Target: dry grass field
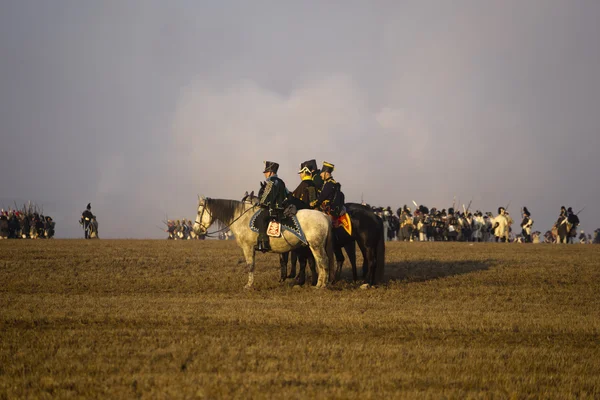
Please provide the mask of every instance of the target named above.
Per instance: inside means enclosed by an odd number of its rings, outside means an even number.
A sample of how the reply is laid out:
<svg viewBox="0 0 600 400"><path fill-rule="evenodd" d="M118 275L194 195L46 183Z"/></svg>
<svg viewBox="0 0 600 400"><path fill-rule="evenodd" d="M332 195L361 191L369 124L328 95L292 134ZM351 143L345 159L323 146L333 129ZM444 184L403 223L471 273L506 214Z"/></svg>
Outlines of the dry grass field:
<svg viewBox="0 0 600 400"><path fill-rule="evenodd" d="M49 241L0 241L0 399L34 398L476 398L600 398L600 246L439 243L388 243L385 282L375 289L363 290L349 280L351 270L344 266L344 281L328 289L294 288L278 282L278 260L276 254L257 255L256 290L244 291L247 275L243 266L238 264L241 254L234 242L222 241L53 240Z"/></svg>

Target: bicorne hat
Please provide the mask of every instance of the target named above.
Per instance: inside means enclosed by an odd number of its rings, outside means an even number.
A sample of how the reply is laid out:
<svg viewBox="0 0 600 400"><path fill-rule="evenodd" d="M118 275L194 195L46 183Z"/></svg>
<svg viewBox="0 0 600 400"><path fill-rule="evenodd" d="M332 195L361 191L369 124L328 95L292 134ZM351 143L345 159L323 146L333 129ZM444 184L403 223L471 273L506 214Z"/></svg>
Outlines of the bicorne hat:
<svg viewBox="0 0 600 400"><path fill-rule="evenodd" d="M304 162L300 164L300 169L298 172L298 174L304 173L311 174L312 171L307 165L308 162Z"/></svg>
<svg viewBox="0 0 600 400"><path fill-rule="evenodd" d="M329 163L324 161L323 164L322 169L321 167L321 172L327 172L332 173L334 170L334 164Z"/></svg>
<svg viewBox="0 0 600 400"><path fill-rule="evenodd" d="M530 212L528 211L527 207L523 207L523 214L529 217L530 216Z"/></svg>
<svg viewBox="0 0 600 400"><path fill-rule="evenodd" d="M271 161L264 161L265 167L263 173L272 172L276 174L278 170L279 166L279 164Z"/></svg>

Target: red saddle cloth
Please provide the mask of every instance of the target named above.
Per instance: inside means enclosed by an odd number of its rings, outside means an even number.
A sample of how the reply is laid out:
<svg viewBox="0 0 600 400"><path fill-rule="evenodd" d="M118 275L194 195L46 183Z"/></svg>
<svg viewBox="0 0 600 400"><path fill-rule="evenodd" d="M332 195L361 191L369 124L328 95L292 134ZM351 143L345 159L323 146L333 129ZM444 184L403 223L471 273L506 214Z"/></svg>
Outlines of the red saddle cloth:
<svg viewBox="0 0 600 400"><path fill-rule="evenodd" d="M338 217L337 218L332 216L332 220L334 229L339 227L343 227L346 232L350 235L352 234L352 226L350 217L348 213L344 213L344 214Z"/></svg>

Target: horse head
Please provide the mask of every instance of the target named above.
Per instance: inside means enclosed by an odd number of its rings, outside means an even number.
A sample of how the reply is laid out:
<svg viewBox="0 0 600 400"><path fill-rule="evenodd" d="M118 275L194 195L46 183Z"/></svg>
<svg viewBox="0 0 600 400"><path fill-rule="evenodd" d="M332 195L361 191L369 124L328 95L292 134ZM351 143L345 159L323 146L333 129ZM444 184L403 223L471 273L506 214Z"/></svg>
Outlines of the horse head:
<svg viewBox="0 0 600 400"><path fill-rule="evenodd" d="M259 197L255 195L254 196L254 191L250 192L251 193L246 192L242 199L242 202L254 205L258 204L259 200Z"/></svg>
<svg viewBox="0 0 600 400"><path fill-rule="evenodd" d="M197 210L197 215L193 227L194 232L199 236L206 235L210 226L211 226L213 222L213 218L211 213L208 209L208 204L210 199L203 197L199 197L198 207Z"/></svg>

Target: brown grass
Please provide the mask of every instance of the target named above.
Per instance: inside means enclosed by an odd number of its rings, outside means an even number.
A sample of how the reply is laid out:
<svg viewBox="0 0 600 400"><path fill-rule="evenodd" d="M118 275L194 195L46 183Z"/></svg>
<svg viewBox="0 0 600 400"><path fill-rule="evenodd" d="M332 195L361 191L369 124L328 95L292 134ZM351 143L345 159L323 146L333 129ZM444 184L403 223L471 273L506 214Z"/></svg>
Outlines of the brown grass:
<svg viewBox="0 0 600 400"><path fill-rule="evenodd" d="M0 249L0 398L428 398L600 398L600 246L439 243L390 243L387 247L386 273L390 280L376 289L361 290L351 282L337 284L332 290L294 289L278 282L278 261L276 255L257 255L256 291L243 291L247 276L244 267L237 263L242 254L233 242L209 241L54 240L50 241L1 241ZM349 268L345 267L344 277L351 277Z"/></svg>

